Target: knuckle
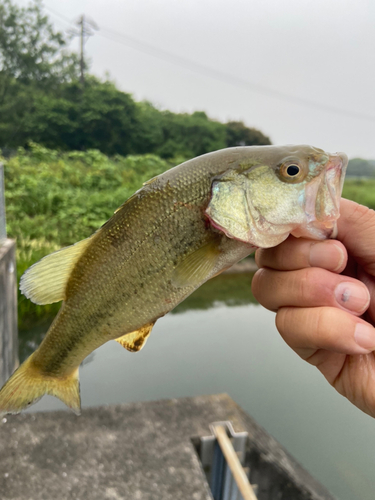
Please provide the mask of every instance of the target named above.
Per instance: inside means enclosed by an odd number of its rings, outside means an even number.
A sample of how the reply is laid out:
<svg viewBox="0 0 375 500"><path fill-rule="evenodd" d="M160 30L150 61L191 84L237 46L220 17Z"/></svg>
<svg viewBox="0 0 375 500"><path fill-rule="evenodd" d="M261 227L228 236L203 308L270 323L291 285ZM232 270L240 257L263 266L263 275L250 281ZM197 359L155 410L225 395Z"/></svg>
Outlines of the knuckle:
<svg viewBox="0 0 375 500"><path fill-rule="evenodd" d="M280 288L279 281L277 275L274 271L267 269L262 268L257 271L254 276L252 282L252 290L253 294L259 303L268 309L275 310L275 305L279 299L279 294L278 292Z"/></svg>
<svg viewBox="0 0 375 500"><path fill-rule="evenodd" d="M254 275L252 279L251 286L253 294L258 301L259 303L260 301L262 285L262 278L264 273L264 269L259 269Z"/></svg>
<svg viewBox="0 0 375 500"><path fill-rule="evenodd" d="M310 275L311 275L309 268L305 268L295 275L294 284L296 290L300 301L304 303L309 300L311 292L311 287L309 286L311 281Z"/></svg>
<svg viewBox="0 0 375 500"><path fill-rule="evenodd" d="M293 316L292 313L293 309L288 307L283 307L278 310L278 311L276 315L275 320L276 327L281 336L285 339L287 336L289 326L293 320Z"/></svg>
<svg viewBox="0 0 375 500"><path fill-rule="evenodd" d="M303 268L299 273L297 287L297 291L300 302L307 305L323 305L326 303L331 303L332 292L331 287L328 282L328 278L325 271L319 268Z"/></svg>
<svg viewBox="0 0 375 500"><path fill-rule="evenodd" d="M313 329L318 339L324 339L323 343L327 346L332 344L335 337L336 327L335 329L336 323L334 316L336 312L333 308L329 307L320 307L322 308L317 308L315 316L315 324Z"/></svg>

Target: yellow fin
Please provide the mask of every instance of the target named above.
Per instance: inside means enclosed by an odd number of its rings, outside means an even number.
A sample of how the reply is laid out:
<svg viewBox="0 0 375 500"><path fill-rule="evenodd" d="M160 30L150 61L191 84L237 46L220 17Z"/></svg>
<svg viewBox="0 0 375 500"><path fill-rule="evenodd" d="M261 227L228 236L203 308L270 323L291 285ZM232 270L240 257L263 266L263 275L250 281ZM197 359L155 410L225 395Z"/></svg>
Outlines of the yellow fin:
<svg viewBox="0 0 375 500"><path fill-rule="evenodd" d="M151 331L155 323L154 322L145 325L138 330L134 331L135 332L128 333L116 339L115 340L128 350L132 352L137 352L141 350L144 346Z"/></svg>
<svg viewBox="0 0 375 500"><path fill-rule="evenodd" d="M176 267L172 279L173 284L179 287L191 285L198 285L204 281L214 269L220 254L217 244L212 242L207 244L190 254L181 262Z"/></svg>
<svg viewBox="0 0 375 500"><path fill-rule="evenodd" d="M2 388L0 392L0 418L4 415L8 413L16 414L38 401L43 395L48 394L57 397L73 410L76 414L80 414L80 398L78 368L69 376L62 378L51 377L44 375L33 365L32 360L33 355L31 355L14 373Z"/></svg>
<svg viewBox="0 0 375 500"><path fill-rule="evenodd" d="M20 282L20 290L25 296L35 303L41 305L48 304L64 300L66 285L72 270L74 266L90 242L90 237L75 244L48 255L32 266L22 275Z"/></svg>

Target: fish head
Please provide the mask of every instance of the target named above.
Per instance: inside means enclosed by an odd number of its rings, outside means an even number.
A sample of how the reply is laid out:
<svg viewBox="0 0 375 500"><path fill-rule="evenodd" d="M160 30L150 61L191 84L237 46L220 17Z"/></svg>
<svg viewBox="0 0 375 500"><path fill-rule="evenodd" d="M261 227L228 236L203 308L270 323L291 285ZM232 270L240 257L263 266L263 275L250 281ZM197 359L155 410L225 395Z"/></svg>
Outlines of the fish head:
<svg viewBox="0 0 375 500"><path fill-rule="evenodd" d="M297 237L304 237L319 240L336 236L339 213L340 201L348 158L344 153L329 154L318 148L303 146L268 146L253 148L239 148L236 159L228 170L214 179L212 185L211 197L206 212L211 224L229 237L263 248L272 247L282 242L291 234Z"/></svg>

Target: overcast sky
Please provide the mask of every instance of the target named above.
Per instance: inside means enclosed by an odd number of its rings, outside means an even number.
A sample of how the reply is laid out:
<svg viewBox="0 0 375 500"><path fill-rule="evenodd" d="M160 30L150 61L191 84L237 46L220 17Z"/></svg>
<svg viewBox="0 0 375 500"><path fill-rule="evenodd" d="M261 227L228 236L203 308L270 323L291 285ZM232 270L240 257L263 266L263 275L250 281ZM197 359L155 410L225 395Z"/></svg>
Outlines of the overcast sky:
<svg viewBox="0 0 375 500"><path fill-rule="evenodd" d="M272 139L273 144L306 143L334 152L343 150L351 157L375 158L375 0L104 0L44 0L46 11L57 28L64 30L83 13L96 22L100 29L86 43L87 54L91 60L91 72L103 78L107 71L120 89L132 93L137 100L147 99L159 107L178 112L205 111L210 117L221 120L242 120L249 126L258 128ZM137 45L147 52L138 50L126 36L144 43ZM78 50L78 39L74 39L70 47ZM25 5L27 0L17 0L19 4Z"/></svg>

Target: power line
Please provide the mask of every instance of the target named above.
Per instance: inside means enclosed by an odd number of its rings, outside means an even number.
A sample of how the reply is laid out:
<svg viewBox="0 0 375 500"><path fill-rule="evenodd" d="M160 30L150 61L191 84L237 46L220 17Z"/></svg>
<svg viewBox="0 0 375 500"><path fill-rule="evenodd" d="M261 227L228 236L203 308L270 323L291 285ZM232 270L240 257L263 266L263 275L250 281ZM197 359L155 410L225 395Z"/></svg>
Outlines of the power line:
<svg viewBox="0 0 375 500"><path fill-rule="evenodd" d="M124 34L102 27L98 35L139 51L168 62L175 65L221 82L248 89L248 90L291 103L321 110L325 112L339 114L347 117L375 121L375 116L344 109L320 103L307 99L285 93L272 88L257 84L249 81L209 67L186 58L162 49ZM71 23L66 17L47 7L45 8L66 22Z"/></svg>

